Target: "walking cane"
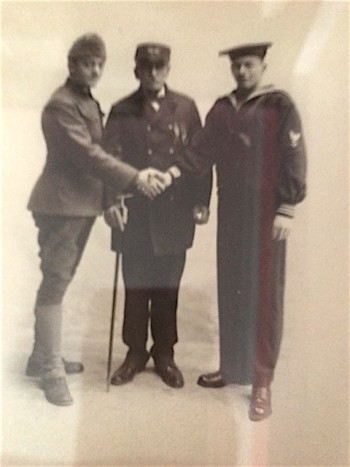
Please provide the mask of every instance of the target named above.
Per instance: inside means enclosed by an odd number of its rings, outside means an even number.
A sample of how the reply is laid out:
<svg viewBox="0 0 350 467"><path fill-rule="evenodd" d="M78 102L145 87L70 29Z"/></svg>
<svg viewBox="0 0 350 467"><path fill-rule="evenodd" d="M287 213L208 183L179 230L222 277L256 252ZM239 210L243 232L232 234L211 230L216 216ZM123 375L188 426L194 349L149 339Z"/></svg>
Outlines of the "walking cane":
<svg viewBox="0 0 350 467"><path fill-rule="evenodd" d="M117 299L118 288L119 266L121 253L118 251L116 251L116 257L114 278L113 289L112 302L111 317L109 339L108 359L107 366L106 391L109 392L110 386L110 376L112 364L113 352L114 328ZM122 219L124 226L127 222L127 217L128 213L127 208L125 205L125 199L134 196L129 194L120 196L120 210Z"/></svg>
<svg viewBox="0 0 350 467"><path fill-rule="evenodd" d="M120 257L120 253L116 251L116 257L113 290L112 302L111 317L110 327L109 342L108 359L107 368L107 378L106 382L107 386L106 389L109 393L110 385L110 377L112 362L113 347L114 331L115 315L117 299L118 285L119 267Z"/></svg>

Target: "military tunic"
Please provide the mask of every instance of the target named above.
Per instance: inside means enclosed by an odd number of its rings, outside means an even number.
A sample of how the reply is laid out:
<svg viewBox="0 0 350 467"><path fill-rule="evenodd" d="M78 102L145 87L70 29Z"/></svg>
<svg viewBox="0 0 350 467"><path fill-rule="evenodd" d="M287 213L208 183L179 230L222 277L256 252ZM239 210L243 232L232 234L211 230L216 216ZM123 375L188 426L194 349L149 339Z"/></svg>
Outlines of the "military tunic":
<svg viewBox="0 0 350 467"><path fill-rule="evenodd" d="M92 96L88 87L75 84L72 80L68 79L65 84L55 91L44 108L42 115L42 127L47 147L47 157L44 169L31 194L28 206L29 210L38 213L51 215L70 216L95 216L101 214L103 207L103 181L122 190L129 186L132 181L137 175L137 171L126 164L121 163L101 149L100 145L103 131L102 118L103 114L98 103Z"/></svg>
<svg viewBox="0 0 350 467"><path fill-rule="evenodd" d="M300 119L295 106L287 94L270 86L255 92L241 106L236 103L235 92L218 100L207 116L205 127L196 135L191 151L177 161L177 166L184 172L197 172L215 164L217 172L218 198L217 264L220 343L220 368L226 382L241 384L257 383L264 384L271 382L279 351L282 332L285 253L285 241L273 241L272 236L273 222L276 214L293 216L294 206L305 197L306 158Z"/></svg>
<svg viewBox="0 0 350 467"><path fill-rule="evenodd" d="M78 85L68 78L65 84L55 91L44 108L42 115L42 127L47 147L47 156L44 168L31 194L27 208L33 212L36 224L39 229L39 241L42 273L44 277L38 292L37 305L59 304L62 300L65 292L74 275L89 236L90 231L96 216L102 213L103 205L103 182L122 189L128 187L137 176L137 170L129 165L122 163L104 151L100 145L102 134L102 114L99 104L92 96L88 87Z"/></svg>

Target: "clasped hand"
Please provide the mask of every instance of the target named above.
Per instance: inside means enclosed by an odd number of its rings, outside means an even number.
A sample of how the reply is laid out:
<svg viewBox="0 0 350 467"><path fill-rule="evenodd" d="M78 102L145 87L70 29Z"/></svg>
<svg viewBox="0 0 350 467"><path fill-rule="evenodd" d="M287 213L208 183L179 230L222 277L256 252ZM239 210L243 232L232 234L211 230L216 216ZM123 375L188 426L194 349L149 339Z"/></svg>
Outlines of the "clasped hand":
<svg viewBox="0 0 350 467"><path fill-rule="evenodd" d="M170 175L153 168L147 168L139 172L138 177L136 183L137 189L143 193L146 196L152 199L162 193L171 183L171 176L169 181L169 176Z"/></svg>

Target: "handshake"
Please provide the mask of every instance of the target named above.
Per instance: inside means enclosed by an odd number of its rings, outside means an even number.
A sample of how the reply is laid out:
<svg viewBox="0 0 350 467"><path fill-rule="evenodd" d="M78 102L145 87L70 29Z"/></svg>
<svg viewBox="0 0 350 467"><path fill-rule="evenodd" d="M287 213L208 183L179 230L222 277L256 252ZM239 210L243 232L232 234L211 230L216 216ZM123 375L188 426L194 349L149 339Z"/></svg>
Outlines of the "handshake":
<svg viewBox="0 0 350 467"><path fill-rule="evenodd" d="M137 189L150 199L154 198L163 192L172 184L172 175L168 172L162 172L156 169L152 168L147 168L139 172L137 177L136 184Z"/></svg>
<svg viewBox="0 0 350 467"><path fill-rule="evenodd" d="M149 168L139 171L136 182L136 186L139 191L152 200L167 189L172 184L174 179L181 176L181 172L177 167L173 166L166 173L153 168ZM126 195L120 197L117 203L104 212L104 218L107 225L122 232L125 230L125 225L127 224L128 210L124 203L125 199L133 195ZM207 223L209 218L209 207L202 205L198 205L193 208L193 217L196 224L202 225Z"/></svg>
<svg viewBox="0 0 350 467"><path fill-rule="evenodd" d="M167 189L172 183L172 175L168 172L165 173L153 168L149 168L139 171L135 184L138 190L144 195L151 199L153 199ZM133 195L127 195L125 196L121 195L115 204L104 211L104 219L107 225L122 232L124 231L128 215L128 210L125 204L125 198L132 196Z"/></svg>

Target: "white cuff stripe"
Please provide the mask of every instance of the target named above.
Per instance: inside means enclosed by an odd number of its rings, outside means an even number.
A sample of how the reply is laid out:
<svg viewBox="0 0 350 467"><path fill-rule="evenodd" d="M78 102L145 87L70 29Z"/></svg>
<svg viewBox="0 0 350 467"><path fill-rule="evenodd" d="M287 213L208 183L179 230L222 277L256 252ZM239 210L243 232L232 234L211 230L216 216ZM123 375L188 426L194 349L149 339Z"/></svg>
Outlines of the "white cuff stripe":
<svg viewBox="0 0 350 467"><path fill-rule="evenodd" d="M277 213L290 217L294 217L295 213L295 205L286 204L282 203L277 210Z"/></svg>

